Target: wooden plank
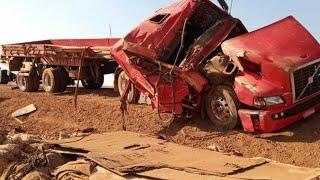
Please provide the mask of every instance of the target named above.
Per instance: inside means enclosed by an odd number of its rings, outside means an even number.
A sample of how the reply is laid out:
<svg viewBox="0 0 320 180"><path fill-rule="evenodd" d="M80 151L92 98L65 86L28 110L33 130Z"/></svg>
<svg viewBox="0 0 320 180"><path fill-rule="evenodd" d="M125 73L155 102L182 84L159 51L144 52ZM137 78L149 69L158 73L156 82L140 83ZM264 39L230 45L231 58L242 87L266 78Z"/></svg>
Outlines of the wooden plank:
<svg viewBox="0 0 320 180"><path fill-rule="evenodd" d="M17 117L29 114L37 110L37 109L34 104L31 104L27 106L17 110L18 111L13 112L12 115L13 118L17 118Z"/></svg>

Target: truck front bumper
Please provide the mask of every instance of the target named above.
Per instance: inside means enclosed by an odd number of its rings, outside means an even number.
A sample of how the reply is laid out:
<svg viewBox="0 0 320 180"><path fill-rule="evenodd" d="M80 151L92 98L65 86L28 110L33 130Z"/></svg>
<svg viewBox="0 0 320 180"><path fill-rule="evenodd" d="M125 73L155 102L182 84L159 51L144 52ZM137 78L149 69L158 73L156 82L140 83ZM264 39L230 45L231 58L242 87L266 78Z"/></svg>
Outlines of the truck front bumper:
<svg viewBox="0 0 320 180"><path fill-rule="evenodd" d="M319 111L320 107L320 97L316 97L311 100L298 105L294 105L290 107L285 109L265 110L250 110L242 109L238 112L245 132L262 132L267 133L276 131L289 125L293 123L306 118L310 116Z"/></svg>

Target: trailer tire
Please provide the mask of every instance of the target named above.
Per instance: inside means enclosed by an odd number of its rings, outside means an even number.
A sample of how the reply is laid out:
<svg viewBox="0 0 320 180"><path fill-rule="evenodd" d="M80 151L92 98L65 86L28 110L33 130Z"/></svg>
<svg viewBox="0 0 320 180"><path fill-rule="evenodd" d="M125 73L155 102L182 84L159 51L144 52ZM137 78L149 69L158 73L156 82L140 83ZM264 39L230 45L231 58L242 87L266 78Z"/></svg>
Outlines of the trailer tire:
<svg viewBox="0 0 320 180"><path fill-rule="evenodd" d="M119 92L120 96L121 94L121 97L125 90L126 83L128 80L128 79L124 71L121 71L118 76L117 79L117 88ZM135 87L133 83L132 86L127 98L127 102L131 104L137 104L139 100L140 96L140 94L139 92Z"/></svg>
<svg viewBox="0 0 320 180"><path fill-rule="evenodd" d="M222 85L212 89L208 94L206 99L205 99L207 115L208 115L210 120L216 125L224 129L230 130L236 128L239 124L240 120L239 119L238 111L240 108L240 103L232 87L226 85Z"/></svg>
<svg viewBox="0 0 320 180"><path fill-rule="evenodd" d="M59 73L59 69L57 68L48 68L44 70L42 76L42 82L44 91L48 93L56 93L61 92L61 78Z"/></svg>
<svg viewBox="0 0 320 180"><path fill-rule="evenodd" d="M30 75L33 80L32 92L35 92L39 90L40 84L40 78L36 70L33 70L30 74Z"/></svg>
<svg viewBox="0 0 320 180"><path fill-rule="evenodd" d="M104 82L104 75L101 73L99 73L99 76L97 80L81 80L81 82L84 88L92 90L96 90L101 88L103 86Z"/></svg>
<svg viewBox="0 0 320 180"><path fill-rule="evenodd" d="M19 72L16 78L16 81L17 85L22 92L34 92L38 90L39 88L39 77L36 71L37 70L32 70L29 76L25 76L23 75Z"/></svg>
<svg viewBox="0 0 320 180"><path fill-rule="evenodd" d="M8 71L6 70L1 70L0 73L0 84L8 84L9 80Z"/></svg>
<svg viewBox="0 0 320 180"><path fill-rule="evenodd" d="M59 69L58 67L59 80L60 78L59 83L58 93L59 92L63 92L67 89L69 78L68 72L62 67L60 67Z"/></svg>

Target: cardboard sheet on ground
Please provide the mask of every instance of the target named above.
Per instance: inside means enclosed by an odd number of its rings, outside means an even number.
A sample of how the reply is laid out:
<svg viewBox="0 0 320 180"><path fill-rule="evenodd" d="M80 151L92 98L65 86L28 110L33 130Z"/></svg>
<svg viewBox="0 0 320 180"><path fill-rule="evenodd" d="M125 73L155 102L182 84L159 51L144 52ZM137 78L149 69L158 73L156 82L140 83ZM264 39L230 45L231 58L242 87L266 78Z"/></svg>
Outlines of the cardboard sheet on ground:
<svg viewBox="0 0 320 180"><path fill-rule="evenodd" d="M207 150L193 148L175 144L149 136L128 132L116 132L97 135L92 135L82 138L76 138L55 142L59 147L54 150L61 153L76 154L86 157L94 161L103 167L119 175L124 176L131 174L135 174L147 177L166 179L196 179L200 178L209 179L228 179L232 178L237 179L311 179L320 175L320 169L302 168L283 164L260 158L254 158L252 159L240 157L224 155L224 154Z"/></svg>

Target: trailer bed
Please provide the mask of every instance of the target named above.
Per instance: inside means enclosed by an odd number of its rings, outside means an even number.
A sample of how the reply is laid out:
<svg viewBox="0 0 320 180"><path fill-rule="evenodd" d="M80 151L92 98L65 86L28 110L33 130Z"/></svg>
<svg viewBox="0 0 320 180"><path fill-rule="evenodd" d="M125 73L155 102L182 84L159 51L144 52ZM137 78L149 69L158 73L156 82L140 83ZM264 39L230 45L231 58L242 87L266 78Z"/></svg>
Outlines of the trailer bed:
<svg viewBox="0 0 320 180"><path fill-rule="evenodd" d="M26 58L40 58L44 64L55 65L80 66L80 61L83 56L85 60L82 65L86 65L90 61L99 60L103 60L112 61L111 53L111 49L112 45L116 43L118 39L114 38L115 39L71 39L49 40L37 41L21 43L14 44L2 45L2 55L8 59L13 58L19 59L22 61Z"/></svg>

